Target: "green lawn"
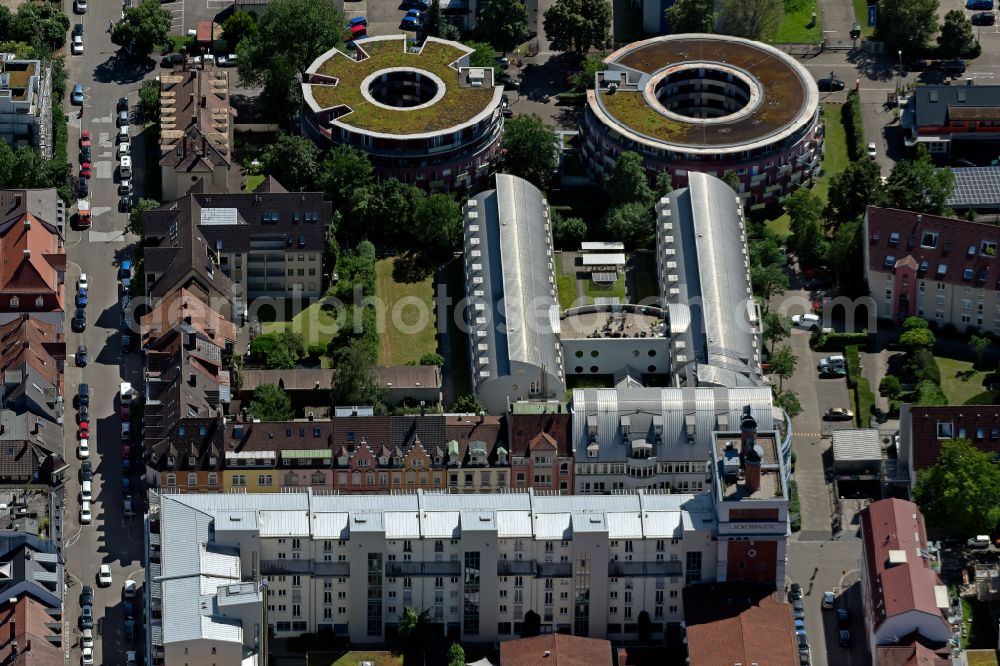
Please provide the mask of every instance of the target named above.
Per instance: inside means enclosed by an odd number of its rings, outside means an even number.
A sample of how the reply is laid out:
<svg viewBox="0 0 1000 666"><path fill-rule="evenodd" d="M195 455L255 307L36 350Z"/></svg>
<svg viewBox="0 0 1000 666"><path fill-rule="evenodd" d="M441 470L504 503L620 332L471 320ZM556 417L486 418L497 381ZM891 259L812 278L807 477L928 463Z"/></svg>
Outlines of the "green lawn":
<svg viewBox="0 0 1000 666"><path fill-rule="evenodd" d="M786 9L773 42L798 44L803 43L818 43L822 37L822 27L820 23L820 14L817 9L815 0L798 0L794 2L786 0L785 5ZM816 13L816 24L813 25L813 13Z"/></svg>
<svg viewBox="0 0 1000 666"><path fill-rule="evenodd" d="M997 654L995 650L989 649L987 650L970 650L966 652L968 666L998 666Z"/></svg>
<svg viewBox="0 0 1000 666"><path fill-rule="evenodd" d="M835 175L843 171L849 162L846 140L846 131L842 121L841 104L825 103L823 116L825 127L825 151L823 161L822 174L813 187L813 192L826 203L829 186L829 180ZM787 214L783 214L776 219L767 221L767 228L783 236L787 236L789 232L789 219Z"/></svg>
<svg viewBox="0 0 1000 666"><path fill-rule="evenodd" d="M992 404L991 395L980 397L985 391L983 383L987 376L992 373L977 371L966 375L972 368L971 362L941 357L936 357L940 369L942 389L951 404L956 405L966 404L974 398L978 398L972 404Z"/></svg>
<svg viewBox="0 0 1000 666"><path fill-rule="evenodd" d="M402 666L404 660L402 655L389 652L373 651L353 651L345 654L329 666L357 666L363 662L369 662L374 666Z"/></svg>
<svg viewBox="0 0 1000 666"><path fill-rule="evenodd" d="M247 175L246 180L246 191L251 192L255 191L258 186L264 181L265 177L262 173L257 175Z"/></svg>
<svg viewBox="0 0 1000 666"><path fill-rule="evenodd" d="M874 28L867 25L868 13L868 0L853 0L854 11L857 23L860 25L862 37L871 37L874 31Z"/></svg>
<svg viewBox="0 0 1000 666"><path fill-rule="evenodd" d="M420 282L412 283L398 283L393 278L394 259L390 258L376 262L377 281L375 294L385 310L384 328L380 338L380 365L404 365L409 361L418 361L425 354L437 351L435 310L433 304L433 277L429 276Z"/></svg>
<svg viewBox="0 0 1000 666"><path fill-rule="evenodd" d="M561 309L565 310L573 306L577 299L576 282L575 273L563 273L560 258L557 254L555 263L556 265L556 274L559 304Z"/></svg>
<svg viewBox="0 0 1000 666"><path fill-rule="evenodd" d="M328 344L338 330L338 323L335 310L328 308L324 308L320 301L316 301L294 316L280 316L272 321L262 321L262 332L266 334L278 332L282 330L289 330L302 334L304 338L306 347L316 344Z"/></svg>
<svg viewBox="0 0 1000 666"><path fill-rule="evenodd" d="M592 281L588 279L585 288L585 293L589 298L594 299L601 297L608 298L615 297L619 298L621 302L625 302L625 278L623 274L619 274L617 281L612 285L610 289L604 289L596 287Z"/></svg>

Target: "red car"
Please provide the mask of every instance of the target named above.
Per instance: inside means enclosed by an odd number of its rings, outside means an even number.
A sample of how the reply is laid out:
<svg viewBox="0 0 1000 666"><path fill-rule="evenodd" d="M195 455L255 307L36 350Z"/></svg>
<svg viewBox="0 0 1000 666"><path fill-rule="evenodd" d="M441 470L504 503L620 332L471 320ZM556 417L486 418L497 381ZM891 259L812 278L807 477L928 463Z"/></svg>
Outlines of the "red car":
<svg viewBox="0 0 1000 666"><path fill-rule="evenodd" d="M815 278L823 278L831 276L829 270L826 266L820 266L818 267L813 267L805 269L803 273L804 277L812 279Z"/></svg>
<svg viewBox="0 0 1000 666"><path fill-rule="evenodd" d="M366 36L366 25L355 25L350 27L350 31L352 39L362 38Z"/></svg>
<svg viewBox="0 0 1000 666"><path fill-rule="evenodd" d="M80 138L80 148L87 147L91 147L91 140L89 131L82 131Z"/></svg>
<svg viewBox="0 0 1000 666"><path fill-rule="evenodd" d="M120 404L120 419L124 421L130 419L130 406L126 404Z"/></svg>
<svg viewBox="0 0 1000 666"><path fill-rule="evenodd" d="M91 178L91 164L88 162L84 162L81 164L80 175L81 178Z"/></svg>
<svg viewBox="0 0 1000 666"><path fill-rule="evenodd" d="M89 423L86 421L79 422L78 439L89 439Z"/></svg>
<svg viewBox="0 0 1000 666"><path fill-rule="evenodd" d="M122 448L121 457L126 459L131 457L131 451L130 446L126 444Z"/></svg>

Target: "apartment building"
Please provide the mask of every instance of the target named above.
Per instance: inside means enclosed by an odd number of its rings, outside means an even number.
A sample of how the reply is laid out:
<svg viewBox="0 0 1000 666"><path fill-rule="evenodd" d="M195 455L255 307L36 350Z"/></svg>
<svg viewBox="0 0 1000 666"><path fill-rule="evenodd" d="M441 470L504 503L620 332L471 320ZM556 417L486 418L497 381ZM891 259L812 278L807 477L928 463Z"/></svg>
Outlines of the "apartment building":
<svg viewBox="0 0 1000 666"><path fill-rule="evenodd" d="M163 200L168 201L184 196L197 181L206 180L214 191L226 192L230 190L230 177L239 178L239 173L232 170L233 123L231 118L233 114L229 99L229 70L183 65L159 76L160 96L160 165Z"/></svg>
<svg viewBox="0 0 1000 666"><path fill-rule="evenodd" d="M0 603L0 663L16 666L65 666L62 646L62 638L61 606L57 608L49 608L25 592L20 597L6 598Z"/></svg>
<svg viewBox="0 0 1000 666"><path fill-rule="evenodd" d="M571 417L560 405L543 407L532 403L516 403L506 417L507 427L507 441L510 455L512 488L517 489L532 488L536 491L548 491L569 494L574 492L574 473L572 439L570 435Z"/></svg>
<svg viewBox="0 0 1000 666"><path fill-rule="evenodd" d="M225 311L215 303L228 301L236 304L234 320L245 314L251 298L319 297L323 292L322 257L332 213L332 204L323 200L323 193L290 193L270 176L252 193L215 193L203 179L196 184L183 196L144 215L144 228L147 241L145 264L147 289L154 301L181 287L186 287L219 311Z"/></svg>
<svg viewBox="0 0 1000 666"><path fill-rule="evenodd" d="M0 57L0 137L14 149L23 146L28 146L38 151L43 158L52 160L53 148L52 95L51 87L52 73L51 67L39 60L22 60L12 53L2 53Z"/></svg>
<svg viewBox="0 0 1000 666"><path fill-rule="evenodd" d="M934 159L947 164L959 158L982 164L988 164L995 159L1000 146L1000 135L996 130L996 115L1000 102L1000 85L923 85L915 88L905 102L899 118L905 146L910 149L923 145Z"/></svg>
<svg viewBox="0 0 1000 666"><path fill-rule="evenodd" d="M1000 226L899 210L868 206L864 223L866 255L864 265L865 278L879 318L899 323L910 316L922 317L940 326L950 324L962 331L986 331L1000 334L1000 269L996 252L1000 243Z"/></svg>
<svg viewBox="0 0 1000 666"><path fill-rule="evenodd" d="M966 439L980 451L1000 456L1000 410L996 406L982 405L919 406L904 404L900 411L898 454L899 475L906 477L911 485L916 483L918 473L937 464L942 443L954 439Z"/></svg>
<svg viewBox="0 0 1000 666"><path fill-rule="evenodd" d="M322 494L310 491L278 494L153 494L147 524L148 580L153 656L168 656L173 646L171 623L178 617L199 616L201 627L223 624L231 627L231 637L241 631L244 650L252 651L261 620L239 624L222 603L218 586L267 581L262 597L253 601L258 617L280 637L326 630L360 644L392 641L405 607L427 608L442 634L461 641L488 642L515 637L535 613L543 632L558 631L599 638L624 639L637 635L639 613L648 612L655 638L684 619L682 587L718 578L716 516L711 495L657 494L608 495L599 498L518 493L466 495L424 492L373 497ZM170 594L184 576L212 583L202 596ZM191 650L217 647L209 636Z"/></svg>
<svg viewBox="0 0 1000 666"><path fill-rule="evenodd" d="M65 249L62 234L66 210L53 189L0 190L0 255L3 261L3 268L0 272L0 322L10 322L27 312L45 323L62 326L64 306L64 278L66 266Z"/></svg>

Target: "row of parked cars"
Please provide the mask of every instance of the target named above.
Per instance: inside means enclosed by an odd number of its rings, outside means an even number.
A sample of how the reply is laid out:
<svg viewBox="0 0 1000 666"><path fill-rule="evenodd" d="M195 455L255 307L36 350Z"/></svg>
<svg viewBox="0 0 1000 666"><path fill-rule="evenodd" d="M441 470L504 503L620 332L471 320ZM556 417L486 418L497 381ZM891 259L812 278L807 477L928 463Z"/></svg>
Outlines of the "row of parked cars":
<svg viewBox="0 0 1000 666"><path fill-rule="evenodd" d="M793 583L789 586L788 597L793 609L793 618L800 661L800 666L809 666L811 661L811 650L805 624L805 618L802 588L798 583ZM837 630L840 647L847 648L851 646L852 639L850 631L850 613L846 608L838 607L835 594L831 591L825 591L821 603L823 610L835 610L837 619Z"/></svg>
<svg viewBox="0 0 1000 666"><path fill-rule="evenodd" d="M94 630L95 620L93 608L95 600L94 589L88 585L84 585L81 590L79 601L81 609L79 620L79 627L81 631L81 666L89 666L95 664L94 657ZM131 638L135 631L136 597L138 586L135 580L126 579L123 585L122 590L124 621L124 631L127 637ZM113 583L113 577L110 565L106 564L101 564L98 571L97 583L99 587L110 587ZM126 654L126 666L136 666L138 662L137 653L129 650Z"/></svg>

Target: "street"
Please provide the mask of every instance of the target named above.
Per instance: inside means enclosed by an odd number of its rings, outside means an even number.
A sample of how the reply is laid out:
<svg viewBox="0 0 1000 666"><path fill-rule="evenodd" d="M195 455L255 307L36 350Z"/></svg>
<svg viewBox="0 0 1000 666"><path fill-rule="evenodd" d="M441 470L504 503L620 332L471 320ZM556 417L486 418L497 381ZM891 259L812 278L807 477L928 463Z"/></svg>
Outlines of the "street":
<svg viewBox="0 0 1000 666"><path fill-rule="evenodd" d="M79 82L86 91L82 117L65 101L69 122L69 155L74 171L79 170L78 149L81 130L90 131L93 147L90 197L95 219L91 230L68 229L66 234L67 264L66 279L67 301L72 300L81 271L89 278L88 326L81 334L66 328L67 349L74 352L80 343L88 346L89 364L81 369L71 362L66 363L65 392L67 405L66 450L71 469L66 489L65 562L71 583L65 602L65 651L73 663L79 663L79 596L82 585L90 585L95 590L95 659L98 663L124 664L126 650L142 650L141 596L135 600L137 625L134 644L125 639L121 586L126 578L143 581L142 514L129 521L122 515L120 422L116 404L118 387L124 371L134 381L139 380L140 357L121 357L118 334L121 320L117 276L118 264L127 244L124 232L127 216L119 213L114 150L116 100L127 96L135 116L136 93L143 78L152 69L120 58L118 48L109 42L108 21L122 17L118 3L91 3L86 15L74 14L69 0L64 3L71 25L83 22L85 39L84 55L67 57L68 88ZM91 386L90 419L91 460L94 471L93 523L79 525L79 460L76 455L76 431L68 416L76 414L76 396L81 382ZM144 181L142 145L133 144L136 201L141 195ZM98 587L96 579L100 564L111 564L114 582L108 587ZM130 126L133 138L141 131L141 120L133 120Z"/></svg>

